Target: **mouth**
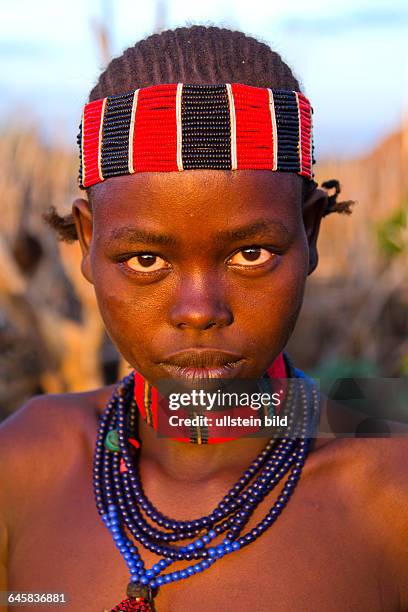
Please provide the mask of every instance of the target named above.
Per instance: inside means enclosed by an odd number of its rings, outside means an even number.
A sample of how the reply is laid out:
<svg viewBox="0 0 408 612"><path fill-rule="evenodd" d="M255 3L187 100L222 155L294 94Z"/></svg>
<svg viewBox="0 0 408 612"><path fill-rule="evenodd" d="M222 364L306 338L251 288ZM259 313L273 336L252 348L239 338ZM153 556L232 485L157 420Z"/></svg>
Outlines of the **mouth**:
<svg viewBox="0 0 408 612"><path fill-rule="evenodd" d="M159 363L168 373L172 377L193 380L221 378L233 378L237 375L245 361L244 357L228 352L218 350L202 349L191 350L174 353Z"/></svg>

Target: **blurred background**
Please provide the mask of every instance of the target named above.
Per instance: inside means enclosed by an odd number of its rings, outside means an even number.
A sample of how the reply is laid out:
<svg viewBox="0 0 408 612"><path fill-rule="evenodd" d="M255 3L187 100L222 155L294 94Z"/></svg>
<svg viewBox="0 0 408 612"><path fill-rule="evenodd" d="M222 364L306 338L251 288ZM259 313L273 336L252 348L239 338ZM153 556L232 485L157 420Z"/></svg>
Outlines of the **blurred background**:
<svg viewBox="0 0 408 612"><path fill-rule="evenodd" d="M297 365L315 376L402 376L408 374L408 227L408 6L405 0L346 0L277 1L211 0L199 3L183 0L153 0L141 4L127 0L72 0L68 3L49 0L0 0L0 419L14 410L33 394L85 390L111 382L127 370L103 330L92 291L80 274L78 245L59 244L40 216L51 205L66 214L78 192L76 182L78 167L76 137L82 107L93 84L109 59L154 31L196 23L240 29L273 46L294 69L314 107L316 172L318 182L334 178L342 182L342 197L358 201L351 216L332 215L322 220L319 268L308 280L303 310L287 350Z"/></svg>

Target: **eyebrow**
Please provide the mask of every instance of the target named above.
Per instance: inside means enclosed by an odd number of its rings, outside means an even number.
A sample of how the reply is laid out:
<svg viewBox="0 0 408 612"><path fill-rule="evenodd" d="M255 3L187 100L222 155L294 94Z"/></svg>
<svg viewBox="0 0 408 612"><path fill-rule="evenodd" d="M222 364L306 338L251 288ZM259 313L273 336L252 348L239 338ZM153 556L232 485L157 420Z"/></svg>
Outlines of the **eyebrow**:
<svg viewBox="0 0 408 612"><path fill-rule="evenodd" d="M278 237L289 238L289 231L281 221L269 221L261 220L229 230L224 230L217 232L216 239L216 243L224 243L228 241L233 241L249 239L264 234L269 234L273 233L280 236ZM156 233L129 226L125 226L111 231L109 239L113 241L118 240L123 240L130 244L143 243L151 245L156 245L177 246L177 239L173 236L168 234Z"/></svg>
<svg viewBox="0 0 408 612"><path fill-rule="evenodd" d="M277 220L273 221L260 220L231 230L219 231L217 237L217 241L223 242L227 240L233 241L246 239L255 237L261 234L271 233L278 234L280 237L289 238L289 231L283 223Z"/></svg>
<svg viewBox="0 0 408 612"><path fill-rule="evenodd" d="M142 230L138 228L126 226L112 230L109 236L109 240L123 240L129 243L144 243L154 245L175 245L177 241L173 236L166 234L156 233L149 231Z"/></svg>

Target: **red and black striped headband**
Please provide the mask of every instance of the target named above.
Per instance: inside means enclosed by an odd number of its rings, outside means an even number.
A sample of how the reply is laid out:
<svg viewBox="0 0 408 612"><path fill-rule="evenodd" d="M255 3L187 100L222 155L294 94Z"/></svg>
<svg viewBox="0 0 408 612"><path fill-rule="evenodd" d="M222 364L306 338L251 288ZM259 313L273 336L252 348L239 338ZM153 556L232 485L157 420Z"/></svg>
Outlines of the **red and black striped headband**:
<svg viewBox="0 0 408 612"><path fill-rule="evenodd" d="M152 86L91 102L85 105L78 138L81 159L79 181L81 187L85 188L111 177L139 172L164 172L197 169L265 169L297 173L309 179L313 178L312 108L307 98L300 92L259 88L240 84L192 85L179 83Z"/></svg>

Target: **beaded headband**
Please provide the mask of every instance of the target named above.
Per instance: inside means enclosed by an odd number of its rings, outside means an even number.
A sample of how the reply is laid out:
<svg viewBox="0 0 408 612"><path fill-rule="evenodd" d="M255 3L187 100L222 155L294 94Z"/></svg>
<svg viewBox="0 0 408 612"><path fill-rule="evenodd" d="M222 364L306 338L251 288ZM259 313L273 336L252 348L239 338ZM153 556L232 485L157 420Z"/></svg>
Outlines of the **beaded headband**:
<svg viewBox="0 0 408 612"><path fill-rule="evenodd" d="M86 188L110 177L150 171L155 172L180 171L194 169L263 169L296 173L309 179L313 178L312 108L307 98L300 92L254 87L240 84L196 85L178 83L152 86L94 101L85 105L78 139L81 160L79 178L80 188Z"/></svg>

